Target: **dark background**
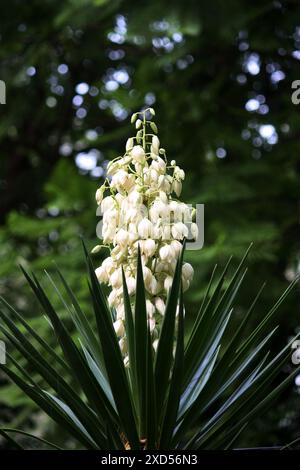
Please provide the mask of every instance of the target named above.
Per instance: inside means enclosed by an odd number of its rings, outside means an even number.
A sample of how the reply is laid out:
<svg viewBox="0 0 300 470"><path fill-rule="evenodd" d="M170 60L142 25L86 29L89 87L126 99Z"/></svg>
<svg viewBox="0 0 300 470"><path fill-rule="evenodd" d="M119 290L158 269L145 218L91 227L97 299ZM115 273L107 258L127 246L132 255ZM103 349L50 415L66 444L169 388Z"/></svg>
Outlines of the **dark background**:
<svg viewBox="0 0 300 470"><path fill-rule="evenodd" d="M235 322L239 322L261 284L268 281L255 316L257 320L262 317L299 270L300 217L300 107L291 102L292 82L300 78L300 7L297 1L161 1L101 0L35 1L10 0L1 8L0 31L0 79L6 82L7 101L0 109L0 294L18 308L38 332L53 342L50 328L29 292L18 267L20 263L43 276L43 269L51 270L55 260L76 292L82 304L86 304L88 295L80 236L92 247L96 242L95 228L97 221L94 193L102 181L107 161L123 153L125 141L133 133L129 115L145 106L154 106L161 141L169 160L175 158L187 174L182 197L185 202L205 203L205 246L201 251L187 253L187 259L193 263L196 273L192 287L186 296L187 310L193 315L205 289L209 275L215 263L223 264L231 253L238 261L251 241L255 243L249 259L249 271L236 310ZM270 412L246 428L240 439L239 446L259 446L285 444L300 436L299 390L296 384L288 390ZM57 431L26 397L0 375L0 422L32 431L45 436ZM280 329L272 348L282 347L300 326L299 293L299 287L280 310ZM64 311L53 295L53 301L63 317Z"/></svg>

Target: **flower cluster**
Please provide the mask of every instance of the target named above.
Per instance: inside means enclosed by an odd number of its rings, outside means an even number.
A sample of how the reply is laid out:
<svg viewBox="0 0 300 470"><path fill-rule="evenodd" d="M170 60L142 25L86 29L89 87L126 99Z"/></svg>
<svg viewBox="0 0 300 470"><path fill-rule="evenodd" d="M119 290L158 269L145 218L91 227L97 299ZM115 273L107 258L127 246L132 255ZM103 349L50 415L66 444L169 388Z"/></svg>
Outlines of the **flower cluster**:
<svg viewBox="0 0 300 470"><path fill-rule="evenodd" d="M129 295L134 297L136 288L136 272L138 247L140 247L147 300L146 299L149 327L152 335L154 349L156 345L156 338L165 309L165 303L172 281L177 260L182 248L183 238L198 238L198 227L192 220L193 210L187 205L177 199L180 195L185 174L173 159L168 166L165 150L160 146L155 123L151 120L147 120L147 116L154 116L154 110L150 108L140 113L135 113L131 118L137 129L136 136L127 140L125 154L109 163L107 170L107 178L103 185L96 191L96 200L101 209L103 217L102 234L103 244L94 248L93 252L97 252L103 245L109 247L111 253L95 271L99 282L108 284L112 289L108 299L110 306L115 309L116 315L114 326L120 341L120 346L126 361L126 339L124 335L124 319L125 315L123 302L122 271L123 267L126 278ZM193 276L193 267L188 263L183 263L182 278L183 291L188 288Z"/></svg>

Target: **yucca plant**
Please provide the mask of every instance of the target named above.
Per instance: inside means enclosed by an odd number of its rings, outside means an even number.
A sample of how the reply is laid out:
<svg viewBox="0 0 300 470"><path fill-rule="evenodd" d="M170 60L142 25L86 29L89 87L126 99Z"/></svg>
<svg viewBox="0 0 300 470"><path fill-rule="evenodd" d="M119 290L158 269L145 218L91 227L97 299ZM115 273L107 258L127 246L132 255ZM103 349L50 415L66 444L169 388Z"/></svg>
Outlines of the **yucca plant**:
<svg viewBox="0 0 300 470"><path fill-rule="evenodd" d="M41 388L8 351L9 362L17 371L8 366L1 366L10 378L42 409L77 441L81 449L203 449L230 448L248 423L267 409L299 371L298 367L281 383L274 387L278 375L291 356L291 342L272 359L266 349L277 327L269 331L268 327L282 302L294 286L296 281L291 284L248 337L243 336L243 331L256 305L259 295L254 300L238 329L231 333L230 342L222 343L225 331L229 327L235 300L246 272L245 266L246 254L225 288L224 284L229 263L217 280L214 270L204 299L188 336L185 338L181 275L182 256L177 264L158 341L157 353L153 351L147 317L141 257L138 258L137 277L137 293L133 312L124 277L123 282L126 315L125 328L128 340L129 366L125 367L113 324L114 316L107 303L94 271L91 259L86 251L91 296L97 327L94 331L61 273L56 271L67 297L66 301L53 279L49 277L73 321L78 341L73 339L53 308L44 290L34 275L24 274L48 317L62 349L63 357L57 354L24 320L21 315L2 299L1 330L12 345L49 386L47 390ZM1 433L11 439L12 430L3 427ZM76 392L70 385L70 381L77 384L81 391ZM17 322L25 328L27 335L17 327ZM44 360L44 354L51 356L51 361ZM178 321L176 321L176 309L179 304Z"/></svg>
<svg viewBox="0 0 300 470"><path fill-rule="evenodd" d="M95 270L90 256L84 246L88 270L91 305L96 320L92 323L83 311L63 275L57 270L57 280L47 275L73 324L72 335L53 307L47 294L34 274L23 273L49 320L63 353L59 354L27 324L19 313L2 299L0 328L13 349L20 353L28 367L17 361L9 348L7 353L9 364L2 367L11 380L76 441L78 448L110 450L165 449L230 449L247 424L266 409L299 372L297 367L278 385L278 374L290 360L292 343L288 344L274 357L269 357L268 344L278 328L270 329L278 309L297 281L292 282L272 308L262 316L259 324L245 337L249 317L254 313L261 290L257 295L237 329L228 335L236 299L247 271L245 266L248 250L233 275L228 279L229 261L220 275L214 269L201 305L188 334L184 328L186 315L182 294L190 285L194 268L183 262L184 240L188 233L187 226L175 217L192 215L186 205L171 196L173 192L179 198L184 173L173 160L169 166L156 134L156 126L144 112L132 118L137 128L136 136L127 141L125 155L112 162L107 171L109 177L96 193L96 198L104 213L102 236L104 245L95 247L94 253L105 247L110 250L110 256ZM21 445L13 440L13 429L1 428L0 433L16 445ZM197 238L197 225L189 219L188 224L193 237ZM100 283L106 283L113 289L107 299ZM123 207L127 227L120 226L120 215ZM31 370L41 378L40 382L32 379ZM44 441L49 446L58 448L57 444ZM171 214L166 224L166 213ZM110 194L103 198L106 191Z"/></svg>

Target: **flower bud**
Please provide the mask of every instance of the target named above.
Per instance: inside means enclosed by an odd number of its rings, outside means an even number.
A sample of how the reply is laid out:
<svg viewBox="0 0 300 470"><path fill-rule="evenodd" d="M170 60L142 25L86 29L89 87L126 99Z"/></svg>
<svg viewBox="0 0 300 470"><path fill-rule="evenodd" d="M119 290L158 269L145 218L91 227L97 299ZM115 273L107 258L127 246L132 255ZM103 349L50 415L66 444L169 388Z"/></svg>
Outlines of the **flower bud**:
<svg viewBox="0 0 300 470"><path fill-rule="evenodd" d="M96 245L91 251L92 254L95 254L101 251L102 245Z"/></svg>
<svg viewBox="0 0 300 470"><path fill-rule="evenodd" d="M152 144L151 146L154 153L158 154L159 150L160 142L157 136L153 136L152 139Z"/></svg>
<svg viewBox="0 0 300 470"><path fill-rule="evenodd" d="M106 187L102 186L101 187L97 189L95 196L97 204L100 205L103 199L103 194L105 190L105 188Z"/></svg>
<svg viewBox="0 0 300 470"><path fill-rule="evenodd" d="M131 150L133 147L133 138L129 138L126 143L126 150L127 152Z"/></svg>
<svg viewBox="0 0 300 470"><path fill-rule="evenodd" d="M139 119L137 119L135 125L136 129L139 129L141 127L142 123L143 122Z"/></svg>
<svg viewBox="0 0 300 470"><path fill-rule="evenodd" d="M115 161L112 161L108 163L106 171L107 175L113 175L119 168L119 160Z"/></svg>

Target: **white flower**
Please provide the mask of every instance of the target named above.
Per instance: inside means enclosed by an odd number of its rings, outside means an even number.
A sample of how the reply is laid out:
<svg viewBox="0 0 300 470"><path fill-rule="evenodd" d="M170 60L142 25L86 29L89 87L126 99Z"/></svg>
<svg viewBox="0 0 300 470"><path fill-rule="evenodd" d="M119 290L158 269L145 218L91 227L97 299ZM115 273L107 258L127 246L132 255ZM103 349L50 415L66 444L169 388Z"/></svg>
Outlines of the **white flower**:
<svg viewBox="0 0 300 470"><path fill-rule="evenodd" d="M134 175L132 174L127 173L125 170L121 169L116 172L112 178L111 183L111 187L114 187L121 191L122 189L127 191L134 185L135 179Z"/></svg>
<svg viewBox="0 0 300 470"><path fill-rule="evenodd" d="M135 205L142 204L142 200L143 200L142 194L135 189L129 193L128 200L128 202Z"/></svg>
<svg viewBox="0 0 300 470"><path fill-rule="evenodd" d="M109 295L108 298L108 302L111 307L116 307L118 304L120 300L118 297L117 291L114 288Z"/></svg>
<svg viewBox="0 0 300 470"><path fill-rule="evenodd" d="M160 315L164 315L165 311L165 304L161 297L157 297L154 302L156 310L157 310Z"/></svg>
<svg viewBox="0 0 300 470"><path fill-rule="evenodd" d="M151 239L148 239L144 241L143 246L143 252L144 252L146 256L150 257L154 255L156 249L156 245L155 241Z"/></svg>
<svg viewBox="0 0 300 470"><path fill-rule="evenodd" d="M136 280L131 276L127 278L126 279L128 293L129 295L133 295L135 293L136 289Z"/></svg>
<svg viewBox="0 0 300 470"><path fill-rule="evenodd" d="M150 300L147 299L146 302L146 306L147 314L148 314L150 318L152 318L155 312L155 308L153 304L152 304Z"/></svg>
<svg viewBox="0 0 300 470"><path fill-rule="evenodd" d="M190 281L183 277L182 278L182 286L183 292L184 292L188 289L190 285Z"/></svg>
<svg viewBox="0 0 300 470"><path fill-rule="evenodd" d="M112 287L117 288L121 286L122 284L122 276L120 268L118 270L114 271L111 275L109 280Z"/></svg>
<svg viewBox="0 0 300 470"><path fill-rule="evenodd" d="M177 196L178 197L180 196L182 189L182 183L179 181L176 180L174 181L172 186L173 190Z"/></svg>
<svg viewBox="0 0 300 470"><path fill-rule="evenodd" d="M100 283L104 283L108 282L108 276L106 270L102 267L104 266L99 266L95 271L96 276Z"/></svg>
<svg viewBox="0 0 300 470"><path fill-rule="evenodd" d="M103 241L104 243L108 243L112 241L114 237L115 232L115 228L113 224L111 226L107 225L106 228L103 224L102 237L103 235Z"/></svg>
<svg viewBox="0 0 300 470"><path fill-rule="evenodd" d="M159 191L159 199L166 204L168 204L168 197L166 193L162 191Z"/></svg>
<svg viewBox="0 0 300 470"><path fill-rule="evenodd" d="M146 266L144 266L142 267L143 271L143 276L145 284L148 283L150 283L152 279L152 273L150 269Z"/></svg>
<svg viewBox="0 0 300 470"><path fill-rule="evenodd" d="M114 207L112 207L104 213L103 218L104 221L109 223L110 225L112 221L115 223L117 221L119 214L118 210Z"/></svg>
<svg viewBox="0 0 300 470"><path fill-rule="evenodd" d="M159 285L154 275L150 279L149 277L147 281L145 281L145 286L148 292L149 292L153 295L155 295L157 294L159 289Z"/></svg>
<svg viewBox="0 0 300 470"><path fill-rule="evenodd" d="M115 237L116 244L117 243L121 245L121 246L125 246L127 244L129 236L128 232L123 229L120 229L117 233Z"/></svg>
<svg viewBox="0 0 300 470"><path fill-rule="evenodd" d="M166 171L166 164L164 160L160 157L158 155L156 159L152 161L151 166L151 168L155 170L155 171L161 175L165 175Z"/></svg>
<svg viewBox="0 0 300 470"><path fill-rule="evenodd" d="M181 204L176 201L171 201L169 205L170 211L173 215L173 218L174 222L181 222L182 220L182 208Z"/></svg>
<svg viewBox="0 0 300 470"><path fill-rule="evenodd" d="M101 187L97 189L95 197L96 199L97 204L100 205L103 199L103 194L105 190L105 188L106 187L102 186Z"/></svg>
<svg viewBox="0 0 300 470"><path fill-rule="evenodd" d="M130 154L134 161L140 163L144 163L145 161L145 152L142 146L138 145L137 145L133 147Z"/></svg>
<svg viewBox="0 0 300 470"><path fill-rule="evenodd" d="M109 257L105 259L102 264L103 269L105 269L108 274L112 272L115 268L115 265L113 260L112 257Z"/></svg>
<svg viewBox="0 0 300 470"><path fill-rule="evenodd" d="M173 280L171 276L167 276L164 282L164 287L167 292L169 291L172 285L173 281Z"/></svg>
<svg viewBox="0 0 300 470"><path fill-rule="evenodd" d="M149 328L151 333L152 333L155 328L156 324L156 322L154 318L150 318L148 321Z"/></svg>
<svg viewBox="0 0 300 470"><path fill-rule="evenodd" d="M182 267L182 275L187 281L191 281L193 279L194 271L194 270L190 263L184 263Z"/></svg>
<svg viewBox="0 0 300 470"><path fill-rule="evenodd" d="M127 152L131 150L133 147L133 138L129 138L126 143L126 150Z"/></svg>
<svg viewBox="0 0 300 470"><path fill-rule="evenodd" d="M184 170L180 169L180 167L176 166L174 170L174 175L176 179L180 180L184 180L185 176Z"/></svg>
<svg viewBox="0 0 300 470"><path fill-rule="evenodd" d="M127 342L125 338L123 336L119 341L119 346L122 353L124 356L127 352Z"/></svg>
<svg viewBox="0 0 300 470"><path fill-rule="evenodd" d="M169 214L168 204L164 203L161 199L155 199L149 211L150 218L152 222L156 222L161 218L167 218Z"/></svg>
<svg viewBox="0 0 300 470"><path fill-rule="evenodd" d="M124 334L125 330L123 320L119 319L115 321L113 325L117 336L120 337L122 337Z"/></svg>
<svg viewBox="0 0 300 470"><path fill-rule="evenodd" d="M149 219L144 218L139 224L138 227L138 233L142 239L151 238L153 230L153 226Z"/></svg>
<svg viewBox="0 0 300 470"><path fill-rule="evenodd" d="M172 247L175 253L175 254L177 258L180 254L182 250L182 244L177 240L173 240L171 243L171 247Z"/></svg>
<svg viewBox="0 0 300 470"><path fill-rule="evenodd" d="M114 200L112 196L108 196L104 198L101 203L101 209L103 213L105 212L115 205L115 204Z"/></svg>
<svg viewBox="0 0 300 470"><path fill-rule="evenodd" d="M175 239L180 239L180 240L188 236L188 229L185 224L181 222L176 222L172 227L172 234Z"/></svg>
<svg viewBox="0 0 300 470"><path fill-rule="evenodd" d="M165 245L161 247L159 251L160 257L163 260L169 260L171 261L175 256L175 252L172 246L173 245Z"/></svg>
<svg viewBox="0 0 300 470"><path fill-rule="evenodd" d="M118 161L113 161L108 163L106 173L107 171L107 175L113 175L119 168L120 162Z"/></svg>
<svg viewBox="0 0 300 470"><path fill-rule="evenodd" d="M196 223L192 223L191 226L191 232L194 239L197 240L199 231L198 228L197 224Z"/></svg>
<svg viewBox="0 0 300 470"><path fill-rule="evenodd" d="M158 180L158 185L159 189L163 191L168 194L171 192L171 184L167 176L163 175L161 175Z"/></svg>
<svg viewBox="0 0 300 470"><path fill-rule="evenodd" d="M152 138L152 142L151 149L154 153L158 154L159 152L160 141L159 140L157 136L153 136Z"/></svg>
<svg viewBox="0 0 300 470"><path fill-rule="evenodd" d="M119 319L123 320L124 322L125 318L125 312L124 305L122 304L118 305L117 304L116 309L117 314L116 318Z"/></svg>

